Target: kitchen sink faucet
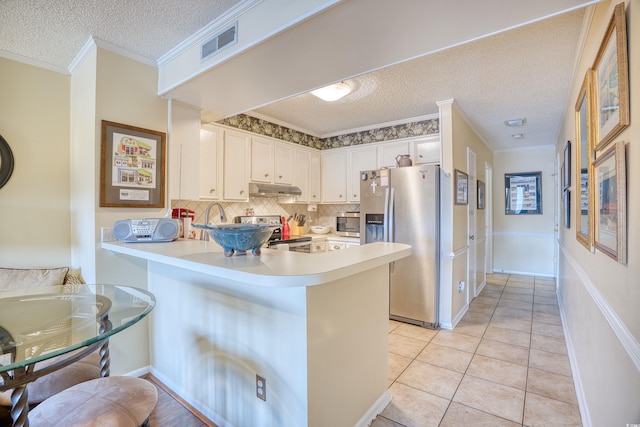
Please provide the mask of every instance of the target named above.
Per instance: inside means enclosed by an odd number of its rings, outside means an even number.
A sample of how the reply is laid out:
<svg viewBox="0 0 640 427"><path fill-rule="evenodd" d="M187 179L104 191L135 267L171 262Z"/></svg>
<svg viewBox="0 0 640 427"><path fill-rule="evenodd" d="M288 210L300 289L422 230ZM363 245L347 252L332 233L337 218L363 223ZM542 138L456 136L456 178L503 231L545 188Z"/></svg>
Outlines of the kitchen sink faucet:
<svg viewBox="0 0 640 427"><path fill-rule="evenodd" d="M220 218L220 222L226 222L226 215L224 210L221 204L217 202L211 202L207 207L205 211L205 216L204 221L205 225L209 226L209 219L210 211L213 206L217 206L219 208ZM209 233L203 229L200 235L200 240L209 240Z"/></svg>

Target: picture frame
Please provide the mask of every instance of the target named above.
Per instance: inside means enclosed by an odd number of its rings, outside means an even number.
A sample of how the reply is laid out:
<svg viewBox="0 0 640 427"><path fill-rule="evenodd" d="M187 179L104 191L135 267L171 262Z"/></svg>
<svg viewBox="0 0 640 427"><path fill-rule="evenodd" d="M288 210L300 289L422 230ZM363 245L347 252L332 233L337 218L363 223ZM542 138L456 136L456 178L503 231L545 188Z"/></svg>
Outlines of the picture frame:
<svg viewBox="0 0 640 427"><path fill-rule="evenodd" d="M103 120L101 132L100 195L99 207L159 208L165 207L165 174L166 152L166 133Z"/></svg>
<svg viewBox="0 0 640 427"><path fill-rule="evenodd" d="M597 151L604 149L618 134L630 124L629 105L629 90L627 44L625 4L621 3L615 6L614 11L594 62L593 67L593 91L594 99L595 147Z"/></svg>
<svg viewBox="0 0 640 427"><path fill-rule="evenodd" d="M454 172L454 186L456 194L455 201L456 205L468 205L468 174L459 170L455 169Z"/></svg>
<svg viewBox="0 0 640 427"><path fill-rule="evenodd" d="M595 208L594 235L594 247L622 264L627 264L626 182L625 142L619 141L599 156L594 163L594 176L597 184L594 186Z"/></svg>
<svg viewBox="0 0 640 427"><path fill-rule="evenodd" d="M568 188L563 191L563 212L564 222L565 228L570 229L571 227L571 219L570 221L571 213L571 192Z"/></svg>
<svg viewBox="0 0 640 427"><path fill-rule="evenodd" d="M576 194L577 200L575 204L576 214L575 218L576 240L588 250L592 250L593 230L593 200L591 196L593 192L593 178L594 138L595 118L593 100L593 87L592 83L593 71L590 67L585 73L582 85L576 101L575 110L575 152Z"/></svg>
<svg viewBox="0 0 640 427"><path fill-rule="evenodd" d="M509 173L505 174L505 215L519 215L542 214L542 187L541 172L527 172L525 173Z"/></svg>
<svg viewBox="0 0 640 427"><path fill-rule="evenodd" d="M568 189L571 185L571 141L567 141L564 151L563 170L562 169L563 175L563 190Z"/></svg>
<svg viewBox="0 0 640 427"><path fill-rule="evenodd" d="M485 209L485 184L482 180L477 180L477 209L480 210Z"/></svg>

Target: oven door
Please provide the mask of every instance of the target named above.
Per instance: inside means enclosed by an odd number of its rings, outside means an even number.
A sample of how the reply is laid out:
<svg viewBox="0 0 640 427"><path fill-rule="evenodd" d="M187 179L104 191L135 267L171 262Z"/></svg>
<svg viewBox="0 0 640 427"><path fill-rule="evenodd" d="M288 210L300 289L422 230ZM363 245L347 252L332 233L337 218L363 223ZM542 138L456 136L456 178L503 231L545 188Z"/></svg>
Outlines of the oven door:
<svg viewBox="0 0 640 427"><path fill-rule="evenodd" d="M294 242L284 240L282 241L276 241L270 242L268 247L271 249L291 251L295 252L310 253L312 252L312 241Z"/></svg>

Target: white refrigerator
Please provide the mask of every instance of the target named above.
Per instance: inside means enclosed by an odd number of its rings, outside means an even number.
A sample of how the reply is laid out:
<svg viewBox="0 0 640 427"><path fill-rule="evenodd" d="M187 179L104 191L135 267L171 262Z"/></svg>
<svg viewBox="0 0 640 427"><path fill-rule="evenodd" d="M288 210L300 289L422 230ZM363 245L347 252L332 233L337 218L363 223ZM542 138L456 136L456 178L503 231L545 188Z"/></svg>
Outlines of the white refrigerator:
<svg viewBox="0 0 640 427"><path fill-rule="evenodd" d="M440 169L438 165L418 165L407 167L362 171L360 177L361 244L382 241L405 243L412 246L412 255L390 264L390 318L430 328L438 328L440 244L439 234L440 224Z"/></svg>

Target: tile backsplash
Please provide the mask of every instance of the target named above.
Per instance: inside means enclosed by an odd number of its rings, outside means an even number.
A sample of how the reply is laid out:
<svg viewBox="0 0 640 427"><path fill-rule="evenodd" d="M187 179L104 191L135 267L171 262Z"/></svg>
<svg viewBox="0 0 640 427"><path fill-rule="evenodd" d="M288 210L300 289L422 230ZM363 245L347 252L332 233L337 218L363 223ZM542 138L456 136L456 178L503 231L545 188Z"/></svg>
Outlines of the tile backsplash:
<svg viewBox="0 0 640 427"><path fill-rule="evenodd" d="M247 208L252 208L255 215L278 215L288 217L296 213L305 215L307 218L307 230L309 225L317 225L330 226L335 232L335 217L339 212L355 211L359 211L359 204L318 204L316 213L307 211L308 204L279 204L277 198L267 197L254 197L248 202L220 202L223 207L228 218L227 222L233 222L233 218L237 216L244 216ZM206 201L180 200L172 200L171 204L172 208L184 208L193 210L195 213L194 223L204 223L204 217L205 211L210 202ZM220 222L217 208L213 208L210 214L210 221L216 223Z"/></svg>

